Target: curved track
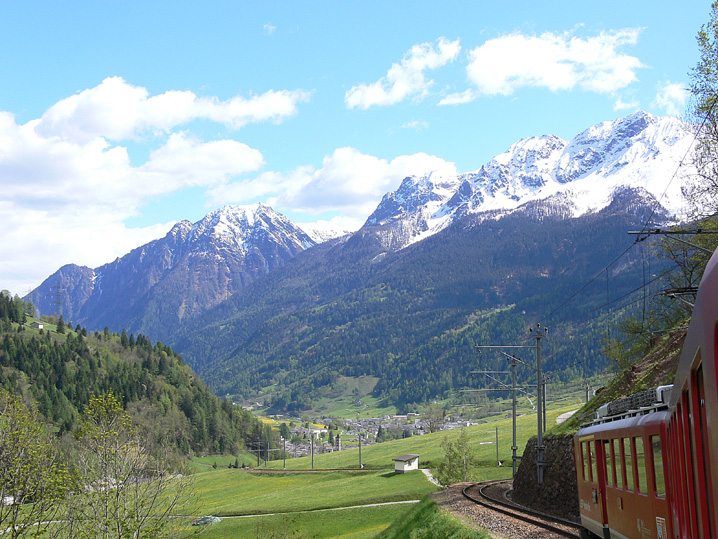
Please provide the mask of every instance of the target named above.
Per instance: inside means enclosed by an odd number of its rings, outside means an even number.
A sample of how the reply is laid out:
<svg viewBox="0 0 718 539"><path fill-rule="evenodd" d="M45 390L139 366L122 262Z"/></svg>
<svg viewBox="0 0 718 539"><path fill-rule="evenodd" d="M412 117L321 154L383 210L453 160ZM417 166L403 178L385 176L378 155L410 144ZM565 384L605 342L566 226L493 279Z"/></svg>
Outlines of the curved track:
<svg viewBox="0 0 718 539"><path fill-rule="evenodd" d="M463 496L473 502L516 519L526 522L563 536L573 538L580 538L580 524L531 510L513 503L490 496L487 492L488 488L511 480L495 480L469 485L463 489ZM468 493L470 489L478 491L478 496Z"/></svg>

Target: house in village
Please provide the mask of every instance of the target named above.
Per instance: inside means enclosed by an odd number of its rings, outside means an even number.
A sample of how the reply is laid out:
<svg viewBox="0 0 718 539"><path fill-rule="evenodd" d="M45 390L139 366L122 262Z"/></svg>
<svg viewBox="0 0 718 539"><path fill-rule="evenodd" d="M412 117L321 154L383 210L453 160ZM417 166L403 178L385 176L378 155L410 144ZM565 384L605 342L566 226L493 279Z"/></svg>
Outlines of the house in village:
<svg viewBox="0 0 718 539"><path fill-rule="evenodd" d="M44 324L42 322L36 321L34 321L30 323L30 327L34 329L42 329L44 328Z"/></svg>
<svg viewBox="0 0 718 539"><path fill-rule="evenodd" d="M419 455L415 454L408 454L392 459L395 463L395 473L404 473L415 470L418 470L418 463Z"/></svg>

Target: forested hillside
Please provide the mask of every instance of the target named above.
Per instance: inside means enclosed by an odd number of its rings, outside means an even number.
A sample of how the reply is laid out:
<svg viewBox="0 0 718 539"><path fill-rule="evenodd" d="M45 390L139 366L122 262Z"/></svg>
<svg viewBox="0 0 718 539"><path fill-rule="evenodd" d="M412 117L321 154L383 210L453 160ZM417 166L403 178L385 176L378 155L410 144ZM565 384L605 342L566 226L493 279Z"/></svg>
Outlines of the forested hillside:
<svg viewBox="0 0 718 539"><path fill-rule="evenodd" d="M631 241L626 231L642 226L650 210L628 195L598 213L571 219L529 211L483 221L470 217L432 237L395 253L385 253L374 234L360 232L346 241L318 246L299 256L186 327L174 341L214 391L251 395L260 389L272 395L275 409L304 409L338 383L340 376L374 375L380 378L374 394L400 406L444 396L456 389L476 386L477 378L469 373L477 367L500 367L505 360L498 355L479 357L476 344L527 344L527 327L540 320L551 325L545 369L556 377L571 379L606 368L599 352L609 316L606 308L643 283L641 252L635 251L574 301L560 305L614 259ZM518 375L528 380L532 373L528 370ZM654 262L653 273L661 266Z"/></svg>
<svg viewBox="0 0 718 539"><path fill-rule="evenodd" d="M108 331L92 333L78 326L73 329L61 318L39 330L27 325L27 311L32 312L32 306L2 291L0 295L0 387L38 402L40 413L58 429L59 434L74 431L79 414L94 395L99 395L109 391L122 397L125 406L144 433L147 443L175 449L179 454L236 452L249 440L257 441L268 434L259 421L250 414L215 396L184 361L169 347L157 341L154 345L144 336L112 333Z"/></svg>

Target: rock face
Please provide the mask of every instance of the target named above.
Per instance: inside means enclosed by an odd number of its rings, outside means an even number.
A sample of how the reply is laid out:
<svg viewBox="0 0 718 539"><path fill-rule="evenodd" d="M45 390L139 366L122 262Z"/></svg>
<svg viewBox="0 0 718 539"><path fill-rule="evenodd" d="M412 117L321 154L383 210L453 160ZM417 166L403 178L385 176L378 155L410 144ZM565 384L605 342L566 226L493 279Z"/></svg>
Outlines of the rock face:
<svg viewBox="0 0 718 539"><path fill-rule="evenodd" d="M511 499L520 504L548 514L575 521L579 521L579 510L577 484L572 435L561 435L544 437L544 457L548 464L544 471L544 482L539 488L537 473L537 438L533 437L528 441L514 481L514 491Z"/></svg>
<svg viewBox="0 0 718 539"><path fill-rule="evenodd" d="M106 327L144 333L154 338L164 338L166 333L187 317L216 305L257 278L279 267L292 257L315 244L311 238L287 218L262 203L249 206L226 206L208 214L199 222L180 221L164 237L140 247L113 262L94 269L72 265L65 266L47 279L28 297L42 313L54 313L60 297L64 319L96 330Z"/></svg>

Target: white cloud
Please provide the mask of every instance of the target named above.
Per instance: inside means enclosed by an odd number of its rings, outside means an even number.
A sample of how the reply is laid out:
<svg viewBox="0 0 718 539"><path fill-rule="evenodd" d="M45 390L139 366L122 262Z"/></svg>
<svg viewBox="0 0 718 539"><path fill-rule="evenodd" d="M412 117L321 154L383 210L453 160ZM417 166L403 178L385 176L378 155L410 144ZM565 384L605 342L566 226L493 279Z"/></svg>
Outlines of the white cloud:
<svg viewBox="0 0 718 539"><path fill-rule="evenodd" d="M0 111L0 177L2 184L0 215L3 231L0 235L0 280L8 280L2 269L19 260L33 269L25 271L24 282L35 285L64 264L72 262L96 267L126 253L132 248L163 235L171 225L164 223L148 227L130 228L124 221L136 215L149 200L189 187L218 189L240 175L258 171L266 164L260 151L235 140L202 141L186 132L172 131L179 125L195 118L203 118L234 127L247 122L281 119L295 113L297 103L307 96L301 92L271 91L249 99L237 97L222 102L214 98L198 98L190 92L169 91L151 98L144 88L129 85L119 78L109 78L98 86L62 100L51 107L39 118L20 125L11 113ZM140 133L156 147L142 164L133 165L127 149L113 141L135 137ZM20 292L25 293L28 284L22 284Z"/></svg>
<svg viewBox="0 0 718 539"><path fill-rule="evenodd" d="M468 89L463 92L450 94L446 96L439 101L438 105L452 105L463 104L468 103L473 101L480 96L478 93L472 89Z"/></svg>
<svg viewBox="0 0 718 539"><path fill-rule="evenodd" d="M362 153L351 147L339 148L323 159L321 168L316 169L308 166L300 167L286 174L271 172L262 174L251 181L240 180L211 190L213 205L232 203L246 203L263 196L269 204L281 211L301 212L315 215L325 212L339 212L347 222L356 223L362 222L376 207L385 193L398 187L402 179L408 176L423 174L433 171L455 174L456 170L454 164L437 157L422 153L400 156L390 161Z"/></svg>
<svg viewBox="0 0 718 539"><path fill-rule="evenodd" d="M469 52L470 61L467 70L469 78L478 88L478 93L486 95L509 95L523 87L543 87L552 91L571 90L577 87L587 91L603 94L610 94L627 86L637 80L636 71L643 66L638 58L618 52L622 46L637 44L640 29L625 29L620 31L604 32L594 37L582 38L567 34L545 33L539 36L529 36L517 33L490 40Z"/></svg>
<svg viewBox="0 0 718 539"><path fill-rule="evenodd" d="M633 109L634 110L638 109L640 103L634 100L626 102L623 101L621 97L616 99L612 110L618 111L625 110L629 110Z"/></svg>
<svg viewBox="0 0 718 539"><path fill-rule="evenodd" d="M405 123L400 128L407 129L412 129L417 131L428 128L429 126L428 122L421 120L416 120Z"/></svg>
<svg viewBox="0 0 718 539"><path fill-rule="evenodd" d="M681 83L673 83L667 81L660 84L655 100L652 102L652 106L661 110L670 116L678 117L685 111L686 101L689 95L688 89Z"/></svg>
<svg viewBox="0 0 718 539"><path fill-rule="evenodd" d="M58 136L64 139L82 143L97 137L118 141L134 138L147 131L167 132L178 126L199 118L212 120L233 129L238 129L249 123L271 120L280 121L297 113L297 104L308 100L310 94L304 90L284 91L269 90L263 94L247 98L236 96L222 102L215 97L199 97L190 91L170 91L150 97L146 88L130 85L120 77L108 77L97 86L61 100L45 112L35 128L43 136Z"/></svg>
<svg viewBox="0 0 718 539"><path fill-rule="evenodd" d="M276 26L275 26L271 24L267 23L263 25L263 32L268 35L272 35L274 34L276 30Z"/></svg>
<svg viewBox="0 0 718 539"><path fill-rule="evenodd" d="M399 102L410 96L417 95L422 95L426 92L433 81L425 79L424 71L436 69L456 59L461 49L459 40L449 41L441 37L437 42L438 52L431 43L425 43L414 45L404 56L400 63L394 63L385 76L373 83L355 86L345 93L345 102L348 108L360 108L365 110L373 106L391 105Z"/></svg>

